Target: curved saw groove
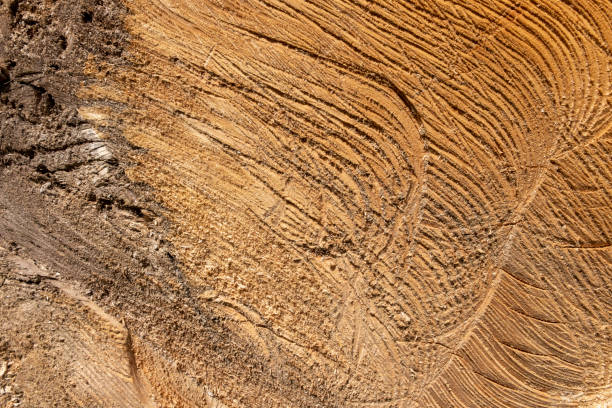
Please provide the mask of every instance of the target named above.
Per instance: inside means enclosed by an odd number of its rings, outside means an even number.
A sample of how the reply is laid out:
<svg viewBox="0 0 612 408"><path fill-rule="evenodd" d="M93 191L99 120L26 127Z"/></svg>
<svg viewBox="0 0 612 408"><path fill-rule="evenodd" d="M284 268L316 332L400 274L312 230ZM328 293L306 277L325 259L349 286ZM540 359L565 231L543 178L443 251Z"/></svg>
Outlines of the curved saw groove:
<svg viewBox="0 0 612 408"><path fill-rule="evenodd" d="M254 344L250 358L215 360L202 380L208 389L215 389L214 398L228 406L531 407L595 406L609 399L612 384L610 210L612 201L611 76L612 6L606 1L396 1L239 1L135 0L128 2L133 67L126 69L92 63L90 72L107 81L104 97L121 103L125 135L134 144L147 150L129 176L153 186L175 227L172 237L194 302L217 314L237 341ZM202 359L178 338L165 357L190 369L189 359ZM82 90L94 107L100 88ZM214 356L215 345L205 345Z"/></svg>

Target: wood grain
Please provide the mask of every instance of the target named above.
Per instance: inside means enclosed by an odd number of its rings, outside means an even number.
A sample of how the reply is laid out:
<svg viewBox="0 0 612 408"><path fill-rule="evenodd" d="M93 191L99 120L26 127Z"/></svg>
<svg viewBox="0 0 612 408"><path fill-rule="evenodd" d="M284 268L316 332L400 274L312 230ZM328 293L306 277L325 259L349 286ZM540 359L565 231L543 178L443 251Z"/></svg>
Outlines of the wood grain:
<svg viewBox="0 0 612 408"><path fill-rule="evenodd" d="M94 113L110 101L122 104L112 120L121 120L128 141L146 150L129 176L154 187L174 226L172 238L194 301L217 314L237 341L252 345L251 359L208 362L204 356L187 354L211 368L203 374L177 350L191 346L177 337L168 361L183 361L187 375L204 375L202 385L227 406L475 407L545 407L604 406L612 396L611 260L612 140L611 79L612 7L607 1L372 1L278 0L242 1L132 0L127 24L132 37L129 53L134 66L127 69L92 60L88 72L104 81L80 91ZM184 393L185 407L201 404ZM214 356L215 344L202 345Z"/></svg>

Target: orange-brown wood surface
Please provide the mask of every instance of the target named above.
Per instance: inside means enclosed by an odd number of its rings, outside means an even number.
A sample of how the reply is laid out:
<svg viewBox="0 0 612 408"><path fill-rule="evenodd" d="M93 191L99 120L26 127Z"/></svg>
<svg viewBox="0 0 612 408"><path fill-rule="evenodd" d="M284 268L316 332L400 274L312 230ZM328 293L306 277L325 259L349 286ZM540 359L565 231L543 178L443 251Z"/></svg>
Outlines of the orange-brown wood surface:
<svg viewBox="0 0 612 408"><path fill-rule="evenodd" d="M168 221L167 239L173 247L183 291L178 299L203 314L169 313L165 319L177 328L147 337L142 321L161 312L160 303L142 304L117 311L135 329L129 354L149 395L140 402L159 406L306 407L601 407L612 404L612 278L610 245L612 238L612 3L593 0L541 1L225 0L129 0L126 19L125 65L92 54L84 70L91 79L78 90L80 116L103 134L108 126L119 128L122 136L139 151L129 156L134 164L126 170L130 181L149 186ZM158 275L142 273L140 285L167 286L163 269Z"/></svg>

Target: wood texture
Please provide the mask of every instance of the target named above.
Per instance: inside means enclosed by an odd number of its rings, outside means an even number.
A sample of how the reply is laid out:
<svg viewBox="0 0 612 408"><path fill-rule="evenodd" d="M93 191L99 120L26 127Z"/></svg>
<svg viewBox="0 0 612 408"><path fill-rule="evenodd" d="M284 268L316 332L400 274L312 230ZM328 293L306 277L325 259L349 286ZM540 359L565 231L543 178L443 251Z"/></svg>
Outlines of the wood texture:
<svg viewBox="0 0 612 408"><path fill-rule="evenodd" d="M178 313L168 318L178 329L162 337L137 339L136 356L159 406L299 407L597 407L612 403L612 207L612 3L598 0L536 1L479 1L252 0L248 1L130 0L127 20L129 65L118 66L94 56L85 70L95 80L80 90L81 116L101 128L120 125L125 138L142 151L131 156L136 164L127 171L131 180L151 186L171 223L170 236L186 289L181 300L202 312L201 318ZM178 328L206 329L214 321L224 330L203 338ZM137 317L159 313L158 302L148 310L124 311ZM144 280L164 284L163 278L146 276Z"/></svg>
<svg viewBox="0 0 612 408"><path fill-rule="evenodd" d="M610 95L611 4L604 2L474 2L250 1L198 2L168 0L132 3L129 21L135 70L111 72L115 81L106 94L95 88L91 93L125 102L126 135L131 142L149 150L131 176L154 186L176 227L173 238L193 294L203 306L218 310L235 332L255 344L267 367L284 372L275 385L231 384L231 379L212 376L203 381L238 390L227 393L249 396L246 405L279 406L310 398L322 405L355 406L586 406L609 399L611 378L610 275L611 124Z"/></svg>

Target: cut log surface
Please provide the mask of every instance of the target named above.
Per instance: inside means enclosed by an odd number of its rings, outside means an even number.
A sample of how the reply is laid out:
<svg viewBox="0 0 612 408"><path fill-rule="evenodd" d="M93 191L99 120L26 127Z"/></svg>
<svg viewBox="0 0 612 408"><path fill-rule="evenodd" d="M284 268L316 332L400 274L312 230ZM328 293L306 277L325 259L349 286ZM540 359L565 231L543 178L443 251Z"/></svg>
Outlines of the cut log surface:
<svg viewBox="0 0 612 408"><path fill-rule="evenodd" d="M544 1L223 0L126 0L124 64L94 53L86 60L83 73L90 78L78 91L80 116L97 138L80 147L109 171L124 160L128 182L148 187L163 216L172 267L162 262L135 272L122 284L103 266L92 275L104 276L113 300L100 300L101 308L120 319L131 330L129 366L144 385L130 388L130 402L162 406L304 407L606 407L612 397L612 2L592 0ZM134 150L126 153L103 134L114 128ZM121 211L143 212L122 198ZM99 383L92 392L104 396L111 392ZM128 224L115 224L113 235L129 229ZM147 241L142 257L155 252ZM138 248L136 237L125 242Z"/></svg>

